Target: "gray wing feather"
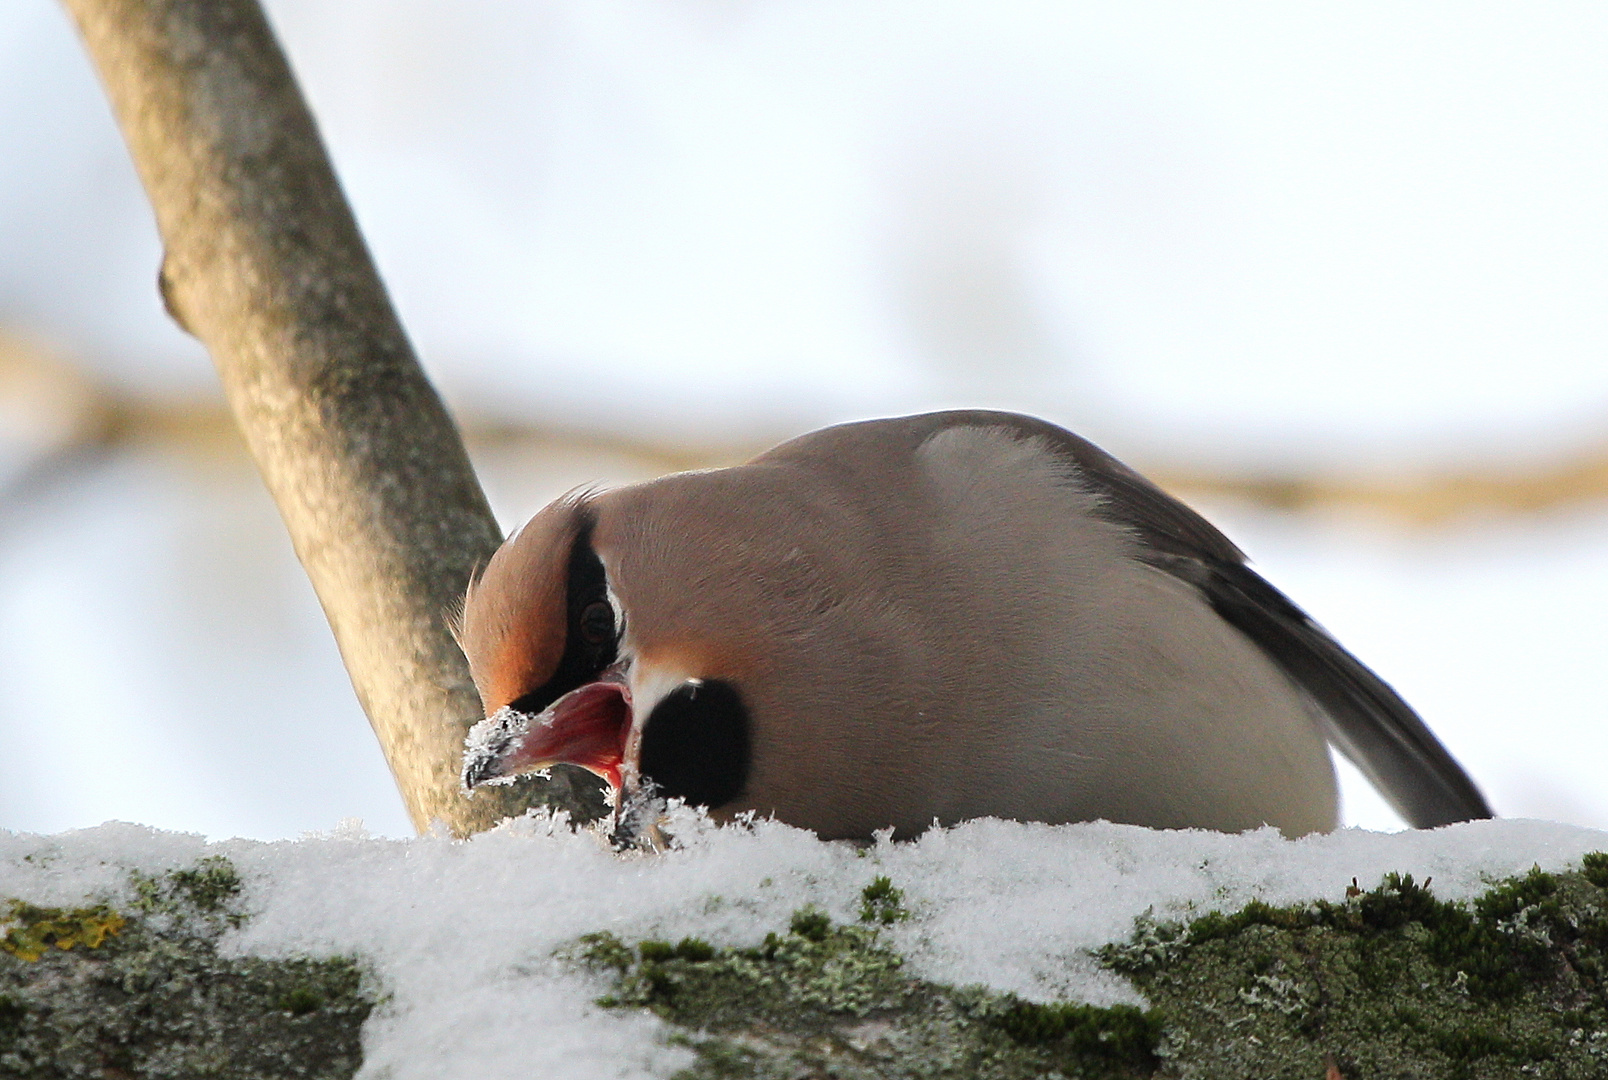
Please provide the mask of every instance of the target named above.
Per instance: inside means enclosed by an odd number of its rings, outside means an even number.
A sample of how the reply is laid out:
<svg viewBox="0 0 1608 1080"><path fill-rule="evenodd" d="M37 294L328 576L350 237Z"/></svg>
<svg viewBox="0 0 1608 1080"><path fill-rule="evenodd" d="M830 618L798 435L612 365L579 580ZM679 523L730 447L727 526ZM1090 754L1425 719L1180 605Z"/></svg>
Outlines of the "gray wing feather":
<svg viewBox="0 0 1608 1080"><path fill-rule="evenodd" d="M1296 605L1247 566L1242 552L1205 519L1094 445L1051 424L1015 414L971 411L934 415L933 430L956 425L1004 426L1042 440L1075 466L1081 483L1102 498L1107 519L1132 530L1141 542L1141 559L1195 587L1224 619L1243 633L1315 700L1330 722L1329 737L1413 827L1424 828L1494 816L1477 787L1416 713L1389 685L1351 654Z"/></svg>

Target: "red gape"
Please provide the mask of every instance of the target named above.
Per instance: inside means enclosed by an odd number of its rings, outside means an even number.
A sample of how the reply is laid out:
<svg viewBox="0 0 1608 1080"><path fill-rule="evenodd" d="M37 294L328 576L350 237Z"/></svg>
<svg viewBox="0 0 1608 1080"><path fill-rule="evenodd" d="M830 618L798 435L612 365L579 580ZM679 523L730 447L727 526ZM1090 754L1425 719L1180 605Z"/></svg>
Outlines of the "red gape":
<svg viewBox="0 0 1608 1080"><path fill-rule="evenodd" d="M610 681L588 683L559 698L536 720L508 764L510 772L562 763L583 767L608 781L616 790L621 784L620 770L632 717L629 690L623 683Z"/></svg>

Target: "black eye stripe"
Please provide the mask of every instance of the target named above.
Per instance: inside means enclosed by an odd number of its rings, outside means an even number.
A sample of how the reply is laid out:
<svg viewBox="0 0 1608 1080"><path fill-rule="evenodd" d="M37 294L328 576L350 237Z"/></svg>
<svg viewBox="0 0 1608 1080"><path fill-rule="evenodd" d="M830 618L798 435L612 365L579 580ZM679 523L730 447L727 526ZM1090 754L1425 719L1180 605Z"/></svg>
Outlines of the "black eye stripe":
<svg viewBox="0 0 1608 1080"><path fill-rule="evenodd" d="M616 659L617 649L614 612L608 600L606 573L590 542L591 528L588 524L574 540L567 569L565 649L557 668L545 684L524 694L509 705L517 711L537 714L566 693L593 680ZM601 633L587 633L586 623ZM605 631L602 625L605 617L608 624Z"/></svg>

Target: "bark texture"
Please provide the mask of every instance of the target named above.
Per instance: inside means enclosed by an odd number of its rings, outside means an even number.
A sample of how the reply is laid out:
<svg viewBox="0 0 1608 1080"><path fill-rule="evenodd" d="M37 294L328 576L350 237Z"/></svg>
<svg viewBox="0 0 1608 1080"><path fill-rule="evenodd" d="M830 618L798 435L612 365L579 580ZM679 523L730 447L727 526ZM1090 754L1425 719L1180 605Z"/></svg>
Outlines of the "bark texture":
<svg viewBox="0 0 1608 1080"><path fill-rule="evenodd" d="M234 413L324 608L362 706L374 727L417 829L439 819L459 835L485 828L543 796L540 788L526 785L463 797L457 786L463 736L481 710L463 658L450 636L448 618L476 564L488 558L501 537L452 421L418 364L369 255L290 69L256 0L64 0L99 72L152 205L166 251L159 282L166 309L211 352Z"/></svg>

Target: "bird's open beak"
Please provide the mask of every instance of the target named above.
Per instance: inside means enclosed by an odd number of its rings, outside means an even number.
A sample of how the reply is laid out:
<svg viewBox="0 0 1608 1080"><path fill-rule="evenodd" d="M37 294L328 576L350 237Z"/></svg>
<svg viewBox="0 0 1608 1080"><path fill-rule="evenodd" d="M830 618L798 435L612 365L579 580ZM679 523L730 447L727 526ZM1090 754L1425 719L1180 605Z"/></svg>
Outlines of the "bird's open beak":
<svg viewBox="0 0 1608 1080"><path fill-rule="evenodd" d="M539 714L522 713L505 706L472 728L465 743L462 778L464 790L560 764L574 764L595 773L618 790L632 718L631 693L621 674L612 669L595 682L585 684L564 695Z"/></svg>

